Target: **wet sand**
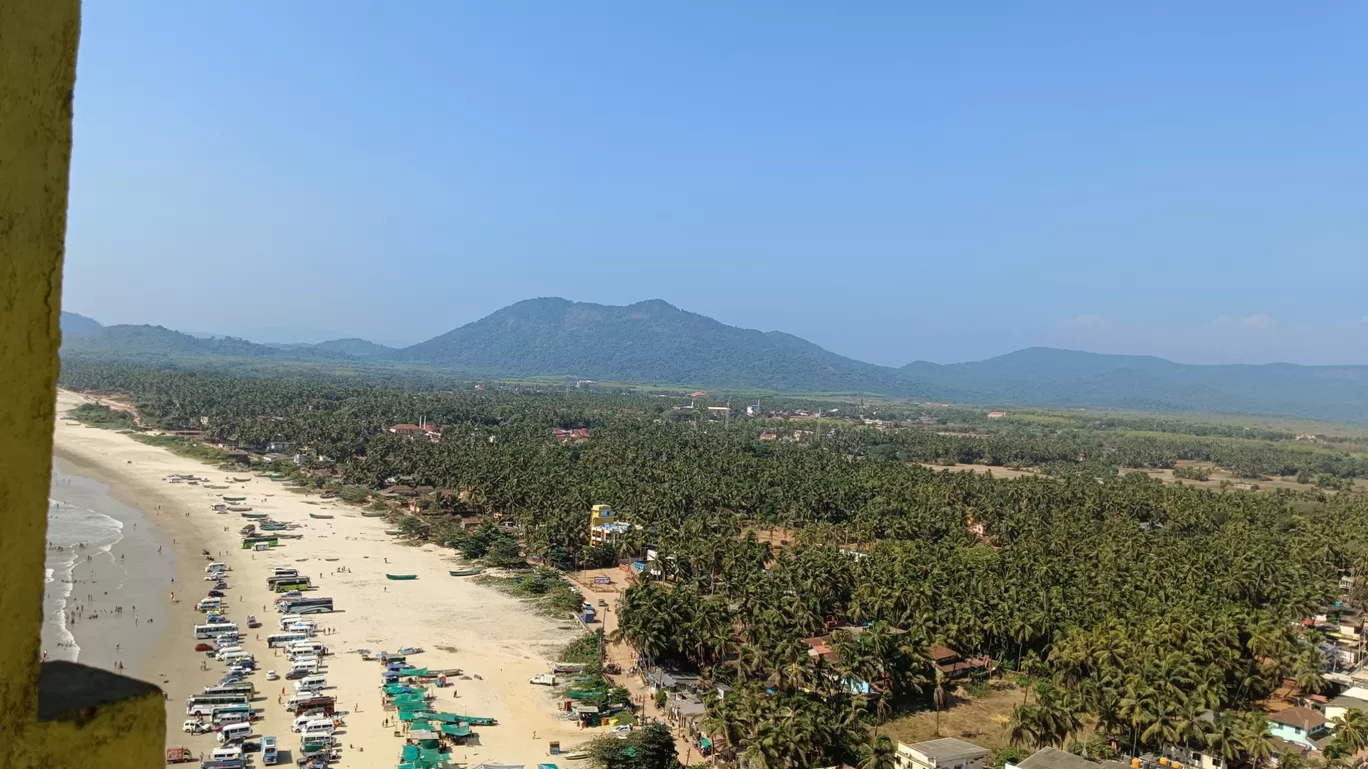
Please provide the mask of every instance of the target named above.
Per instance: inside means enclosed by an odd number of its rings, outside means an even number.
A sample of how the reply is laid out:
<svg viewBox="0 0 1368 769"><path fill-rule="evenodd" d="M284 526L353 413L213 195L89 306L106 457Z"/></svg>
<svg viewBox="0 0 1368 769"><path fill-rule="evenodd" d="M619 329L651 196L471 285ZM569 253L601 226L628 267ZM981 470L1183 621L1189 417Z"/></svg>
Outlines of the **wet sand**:
<svg viewBox="0 0 1368 769"><path fill-rule="evenodd" d="M170 473L192 473L224 484L249 472L230 473L135 441L127 436L58 419L57 454L84 475L110 484L112 496L139 508L157 530L153 538L177 553L165 562L176 572L176 603L161 595L168 616L166 631L144 637L156 647L149 657L130 663L125 671L160 684L169 695L167 745L189 745L197 755L215 746L212 735L190 737L180 732L185 698L218 681L224 668L194 650L193 626L205 620L192 606L209 588L203 580L204 549L229 565L228 616L244 633L244 644L263 669L287 670L287 661L263 640L279 628L265 580L275 566L296 567L320 588L311 595L333 597L338 612L314 616L332 653L325 658L327 680L347 723L337 736L343 747L342 767L388 766L395 763L404 740L385 724L379 690L381 666L361 660L355 651L420 646L428 650L411 661L432 668L462 668L451 687L435 690L437 710L498 718L499 726L477 728L474 743L454 750L449 759L468 764L487 762L533 765L547 760L549 740L559 740L564 750L594 736L558 711L553 691L528 683L532 676L549 671L557 652L580 632L573 619L550 620L501 592L446 574L457 566L453 552L428 545L415 548L384 534L384 521L360 516L358 509L290 492L282 485L256 476L225 491L165 482ZM243 551L238 530L249 521L235 514L215 514L209 506L223 495L247 496L253 510L299 526L303 538L286 540L269 552ZM291 681L268 682L260 671L252 677L259 694L254 705L263 715L255 733L278 737L284 764L291 762L299 739L289 730L292 717L277 702L282 690L293 691ZM58 414L84 402L81 396L59 391ZM387 581L385 572L415 573L419 579L403 582ZM104 619L78 622L75 631L94 630ZM248 631L247 614L255 614L265 626ZM310 513L333 515L332 519L313 519ZM91 645L109 644L92 635Z"/></svg>

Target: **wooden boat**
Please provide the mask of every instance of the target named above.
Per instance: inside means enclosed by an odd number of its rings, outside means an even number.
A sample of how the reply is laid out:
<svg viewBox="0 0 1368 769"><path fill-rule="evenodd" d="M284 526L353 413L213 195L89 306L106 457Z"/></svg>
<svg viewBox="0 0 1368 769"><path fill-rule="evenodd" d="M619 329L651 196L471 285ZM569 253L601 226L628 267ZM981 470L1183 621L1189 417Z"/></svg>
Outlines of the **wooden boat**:
<svg viewBox="0 0 1368 769"><path fill-rule="evenodd" d="M242 517L252 519L262 519L267 517L268 513L256 512L241 512ZM251 510L248 507L247 510Z"/></svg>
<svg viewBox="0 0 1368 769"><path fill-rule="evenodd" d="M240 513L252 511L253 507L246 505L236 504L234 505L227 505L225 509L230 512L238 512Z"/></svg>
<svg viewBox="0 0 1368 769"><path fill-rule="evenodd" d="M309 515L311 518L318 519L331 519L335 517L331 514L315 513L310 512Z"/></svg>
<svg viewBox="0 0 1368 769"><path fill-rule="evenodd" d="M387 514L385 512L377 511L364 511L361 513L362 517L377 518L383 517Z"/></svg>
<svg viewBox="0 0 1368 769"><path fill-rule="evenodd" d="M450 576L457 577L461 577L477 575L483 572L483 568L467 568L469 569L453 570L449 571Z"/></svg>
<svg viewBox="0 0 1368 769"><path fill-rule="evenodd" d="M222 498L226 503L243 502L247 500L247 496L231 496L223 495Z"/></svg>
<svg viewBox="0 0 1368 769"><path fill-rule="evenodd" d="M398 536L403 534L402 530L396 529L388 529L383 532L388 535Z"/></svg>
<svg viewBox="0 0 1368 769"><path fill-rule="evenodd" d="M417 579L417 574L396 574L386 573L386 578L390 580L413 580Z"/></svg>
<svg viewBox="0 0 1368 769"><path fill-rule="evenodd" d="M205 483L203 486L205 488L218 490L230 488L226 485L217 485Z"/></svg>
<svg viewBox="0 0 1368 769"><path fill-rule="evenodd" d="M326 558L323 560L331 562L340 560L340 558L335 557L333 558Z"/></svg>
<svg viewBox="0 0 1368 769"><path fill-rule="evenodd" d="M247 478L230 477L233 482L240 483L250 482L253 479L249 477Z"/></svg>

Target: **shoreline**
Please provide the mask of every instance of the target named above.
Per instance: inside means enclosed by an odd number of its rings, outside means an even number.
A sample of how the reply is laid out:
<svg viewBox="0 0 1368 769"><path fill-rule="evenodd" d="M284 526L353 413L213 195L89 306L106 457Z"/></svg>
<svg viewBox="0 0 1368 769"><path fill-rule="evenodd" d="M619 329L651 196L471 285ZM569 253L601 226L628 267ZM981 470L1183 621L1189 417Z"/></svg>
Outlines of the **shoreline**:
<svg viewBox="0 0 1368 769"><path fill-rule="evenodd" d="M59 390L55 455L81 475L109 485L109 496L140 511L150 522L145 540L159 541L175 575L176 603L167 589L160 596L167 618L144 642L150 648L145 661L127 662L125 672L160 684L167 693L167 745L188 745L197 755L215 746L212 735L190 736L180 731L186 697L217 681L223 666L193 651L192 625L204 621L192 606L207 590L200 573L205 549L231 567L227 600L229 618L243 629L243 644L262 668L284 673L288 663L261 639L278 628L265 578L275 566L295 567L319 584L313 595L333 597L339 611L317 616L321 639L332 651L325 659L329 690L347 723L337 735L344 751L339 766L372 767L397 759L403 740L384 721L378 689L381 668L352 652L418 646L427 650L414 662L434 668L462 668L446 689L435 689L437 709L499 719L497 726L477 728L477 739L450 754L452 762L534 764L547 761L548 741L559 740L564 749L592 738L598 732L580 729L556 709L555 693L528 683L531 676L548 672L558 651L582 632L572 619L550 619L497 590L447 575L456 554L432 545L410 546L384 534L385 522L360 516L360 509L288 491L283 485L256 477L222 491L164 481L169 474L190 473L227 485L229 476L215 467L137 442L127 435L75 423L61 415L86 400L81 395ZM246 497L253 509L299 527L290 533L303 535L265 553L242 550L238 529L250 521L234 514L216 514L208 508L223 494ZM267 682L260 670L251 678L259 693L253 706L262 713L255 734L276 736L282 749L281 764L293 760L297 738L289 729L292 718L275 700L284 681ZM396 582L385 580L387 570L418 574L417 580ZM95 632L100 621L78 621L73 632ZM246 630L248 613L264 622L261 629ZM314 519L308 514L324 512L334 518Z"/></svg>

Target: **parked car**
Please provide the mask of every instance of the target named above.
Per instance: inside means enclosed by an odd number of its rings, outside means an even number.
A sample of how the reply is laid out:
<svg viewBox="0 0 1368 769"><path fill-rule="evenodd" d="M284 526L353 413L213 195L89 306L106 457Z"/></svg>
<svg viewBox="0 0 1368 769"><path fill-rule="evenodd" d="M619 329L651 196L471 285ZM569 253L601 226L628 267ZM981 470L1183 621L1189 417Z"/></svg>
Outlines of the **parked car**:
<svg viewBox="0 0 1368 769"><path fill-rule="evenodd" d="M288 680L297 680L314 674L309 671L300 669L301 670L293 670L286 674L285 678Z"/></svg>
<svg viewBox="0 0 1368 769"><path fill-rule="evenodd" d="M220 590L216 589L212 589L207 593L208 597L218 597L220 598L224 596L224 593Z"/></svg>
<svg viewBox="0 0 1368 769"><path fill-rule="evenodd" d="M276 671L272 670L266 670L266 679L271 681L278 680L279 676L277 675Z"/></svg>
<svg viewBox="0 0 1368 769"><path fill-rule="evenodd" d="M262 626L262 623L256 619L254 615L249 615L247 619L247 624L249 628L258 628Z"/></svg>
<svg viewBox="0 0 1368 769"><path fill-rule="evenodd" d="M215 645L210 643L198 643L195 647L195 651L200 652L212 652L216 651Z"/></svg>

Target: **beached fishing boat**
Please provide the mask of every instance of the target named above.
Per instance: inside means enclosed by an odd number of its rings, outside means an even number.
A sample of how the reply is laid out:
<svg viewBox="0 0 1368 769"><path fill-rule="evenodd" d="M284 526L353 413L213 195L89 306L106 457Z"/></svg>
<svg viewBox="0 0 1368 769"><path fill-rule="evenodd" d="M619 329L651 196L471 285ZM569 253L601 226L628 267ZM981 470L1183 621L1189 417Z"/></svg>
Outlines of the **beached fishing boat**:
<svg viewBox="0 0 1368 769"><path fill-rule="evenodd" d="M247 511L239 511L244 518L255 519L264 519L269 514L262 512L247 512L252 509L247 507Z"/></svg>
<svg viewBox="0 0 1368 769"><path fill-rule="evenodd" d="M315 513L309 513L311 518L318 519L332 519L334 516L331 514Z"/></svg>
<svg viewBox="0 0 1368 769"><path fill-rule="evenodd" d="M403 535L402 530L396 529L388 529L383 531L385 534L395 536Z"/></svg>
<svg viewBox="0 0 1368 769"><path fill-rule="evenodd" d="M215 485L206 483L202 485L205 488L218 490L230 488L226 485Z"/></svg>
<svg viewBox="0 0 1368 769"><path fill-rule="evenodd" d="M253 507L246 505L226 505L226 510L230 512L238 512L240 513L252 511Z"/></svg>
<svg viewBox="0 0 1368 769"><path fill-rule="evenodd" d="M260 523L260 529L267 531L282 531L288 529L288 524L282 523Z"/></svg>
<svg viewBox="0 0 1368 769"><path fill-rule="evenodd" d="M421 653L425 650L421 647L404 647L399 649L397 653L400 655L409 655Z"/></svg>
<svg viewBox="0 0 1368 769"><path fill-rule="evenodd" d="M364 517L373 518L378 518L383 517L387 514L382 511L364 511L360 514Z"/></svg>
<svg viewBox="0 0 1368 769"><path fill-rule="evenodd" d="M450 576L457 577L474 576L483 572L483 568L468 568L470 569L452 570L449 571Z"/></svg>
<svg viewBox="0 0 1368 769"><path fill-rule="evenodd" d="M245 496L233 496L223 495L222 498L225 503L245 502L248 498Z"/></svg>
<svg viewBox="0 0 1368 769"><path fill-rule="evenodd" d="M397 574L385 573L388 580L413 580L417 579L417 574Z"/></svg>
<svg viewBox="0 0 1368 769"><path fill-rule="evenodd" d="M250 477L246 478L231 477L232 482L241 483L249 482L252 480Z"/></svg>

